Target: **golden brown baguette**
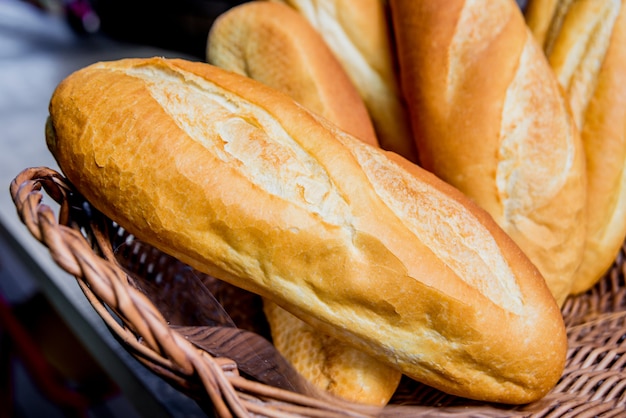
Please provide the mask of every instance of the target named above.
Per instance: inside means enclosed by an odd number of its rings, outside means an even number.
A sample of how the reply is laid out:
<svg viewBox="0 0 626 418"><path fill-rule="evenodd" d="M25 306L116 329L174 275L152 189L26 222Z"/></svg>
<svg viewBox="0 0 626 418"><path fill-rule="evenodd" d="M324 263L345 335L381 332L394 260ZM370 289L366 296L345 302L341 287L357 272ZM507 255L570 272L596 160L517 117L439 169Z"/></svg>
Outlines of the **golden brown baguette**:
<svg viewBox="0 0 626 418"><path fill-rule="evenodd" d="M408 376L455 395L505 403L526 403L544 396L559 380L566 357L567 343L562 315L537 269L492 218L459 191L407 160L363 143L303 108L288 96L248 78L202 63L155 58L124 60L94 64L68 76L51 95L46 143L66 176L93 205L137 237L197 269L270 299L319 330L403 371Z"/></svg>
<svg viewBox="0 0 626 418"><path fill-rule="evenodd" d="M415 163L418 159L413 141L408 113L399 88L395 62L391 30L386 7L386 0L273 0L287 4L302 14L321 35L341 63L363 98L371 116L380 146L384 149L396 152Z"/></svg>
<svg viewBox="0 0 626 418"><path fill-rule="evenodd" d="M538 267L560 306L570 292L574 274L581 261L584 243L586 178L582 143L565 99L543 53L529 31L519 8L513 0L474 1L455 0L431 1L392 0L391 4L398 47L403 89L411 112L415 137L422 166L459 189L487 210Z"/></svg>
<svg viewBox="0 0 626 418"><path fill-rule="evenodd" d="M399 384L402 373L395 367L377 360L363 351L321 332L268 299L264 299L263 308L271 330L272 342L277 349L294 367L302 376L317 387L333 395L351 401L369 405L382 406L388 404Z"/></svg>
<svg viewBox="0 0 626 418"><path fill-rule="evenodd" d="M341 65L318 32L296 11L284 4L261 1L253 1L230 9L218 17L210 30L207 43L207 62L217 66L247 76L286 93L311 110L332 121L345 131L372 145L378 146L376 134L363 99Z"/></svg>
<svg viewBox="0 0 626 418"><path fill-rule="evenodd" d="M574 117L580 130L585 149L588 183L588 226L585 252L582 263L574 278L572 293L579 293L588 290L607 272L620 250L626 235L626 9L622 0L576 0L572 1L558 1L553 14L531 14L528 27L538 36L538 21L549 21L543 45L550 64L569 99ZM529 11L544 8L545 1L535 0L529 4Z"/></svg>
<svg viewBox="0 0 626 418"><path fill-rule="evenodd" d="M220 16L212 26L207 43L207 61L219 67L252 78L289 95L306 108L324 117L346 132L374 146L377 142L369 116L360 95L322 38L304 17L285 4L257 1L235 7ZM388 403L400 382L401 372L397 369L381 363L368 355L318 331L265 298L264 307L274 345L301 375L317 387L348 400L375 405L384 405Z"/></svg>

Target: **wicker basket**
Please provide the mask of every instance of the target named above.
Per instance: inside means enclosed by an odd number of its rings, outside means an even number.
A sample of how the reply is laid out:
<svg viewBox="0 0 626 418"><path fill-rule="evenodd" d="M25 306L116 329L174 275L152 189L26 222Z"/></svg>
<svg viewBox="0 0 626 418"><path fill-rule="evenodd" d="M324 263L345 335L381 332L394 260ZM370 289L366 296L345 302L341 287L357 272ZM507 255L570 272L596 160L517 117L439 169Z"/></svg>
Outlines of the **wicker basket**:
<svg viewBox="0 0 626 418"><path fill-rule="evenodd" d="M265 380L249 377L256 374L229 357L211 354L211 344L216 338L223 344L225 336L213 331L240 330L246 335L267 336L267 330L257 297L193 270L176 260L141 242L91 207L63 176L49 168L30 168L20 173L11 184L11 193L20 218L34 237L47 247L56 263L76 278L86 297L124 347L145 366L195 400L210 415L225 416L316 417L395 416L494 417L526 416L539 417L605 417L626 416L626 306L624 274L624 249L619 255L607 276L587 293L567 300L562 310L568 331L569 347L566 368L557 386L543 400L523 406L507 406L488 404L452 396L405 378L387 407L374 409L282 388ZM249 345L249 352L257 349L255 339L242 338L238 333L230 345ZM43 200L42 188L58 205L58 216ZM274 368L265 372L283 375L279 358Z"/></svg>

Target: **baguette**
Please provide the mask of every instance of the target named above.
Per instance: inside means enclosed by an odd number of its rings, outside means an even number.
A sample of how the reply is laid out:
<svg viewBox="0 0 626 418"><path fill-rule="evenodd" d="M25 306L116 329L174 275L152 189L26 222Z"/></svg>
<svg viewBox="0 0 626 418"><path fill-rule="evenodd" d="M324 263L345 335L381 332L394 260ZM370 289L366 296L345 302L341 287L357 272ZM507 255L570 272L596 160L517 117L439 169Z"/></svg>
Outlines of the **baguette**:
<svg viewBox="0 0 626 418"><path fill-rule="evenodd" d="M289 95L306 108L324 117L346 132L373 146L377 146L377 140L367 111L360 95L322 38L304 17L285 4L257 1L235 7L220 16L213 24L207 41L207 62L222 68L252 78ZM375 405L387 405L402 378L399 370L385 365L366 354L321 333L266 298L263 303L274 345L301 375L318 387L336 396L352 401Z"/></svg>
<svg viewBox="0 0 626 418"><path fill-rule="evenodd" d="M302 376L318 388L346 400L376 406L383 406L388 404L399 384L402 374L397 368L375 359L361 350L317 330L306 322L300 319L270 300L263 299L263 309L271 329L272 342L276 348L294 367Z"/></svg>
<svg viewBox="0 0 626 418"><path fill-rule="evenodd" d="M457 396L513 404L530 402L543 396L557 383L565 364L567 342L562 315L537 269L491 217L456 189L398 155L371 147L297 104L292 98L255 81L204 63L154 58L97 63L75 72L61 82L51 97L46 134L47 144L66 177L96 207L142 241L147 242L195 268L271 300L324 333L354 347L417 380Z"/></svg>
<svg viewBox="0 0 626 418"><path fill-rule="evenodd" d="M487 210L528 256L541 272L558 304L562 305L571 290L574 274L582 260L586 222L586 175L582 142L565 99L541 49L528 29L518 6L513 0L478 1L448 0L434 2L425 0L390 0L397 41L402 84L412 117L414 133L422 166L459 189Z"/></svg>
<svg viewBox="0 0 626 418"><path fill-rule="evenodd" d="M378 146L378 141L367 109L358 91L319 33L296 11L284 4L261 1L253 1L232 8L218 17L211 27L207 42L207 62L217 66L247 76L286 93L311 110L332 121L341 129L374 146Z"/></svg>
<svg viewBox="0 0 626 418"><path fill-rule="evenodd" d="M321 35L329 47L341 63L363 99L373 122L379 144L383 149L395 152L414 162L419 161L412 135L408 112L399 87L393 44L393 36L389 22L385 0L274 0L288 5L303 15Z"/></svg>
<svg viewBox="0 0 626 418"><path fill-rule="evenodd" d="M560 84L567 94L577 126L580 130L585 149L588 185L587 201L588 209L588 223L585 249L580 266L574 277L572 288L574 294L586 292L607 272L618 254L626 236L626 9L622 0L597 1L593 0L558 1L554 8L546 8L543 0L530 1L527 18L530 29L540 39L539 29L546 26L542 45ZM539 13L544 8L547 12Z"/></svg>

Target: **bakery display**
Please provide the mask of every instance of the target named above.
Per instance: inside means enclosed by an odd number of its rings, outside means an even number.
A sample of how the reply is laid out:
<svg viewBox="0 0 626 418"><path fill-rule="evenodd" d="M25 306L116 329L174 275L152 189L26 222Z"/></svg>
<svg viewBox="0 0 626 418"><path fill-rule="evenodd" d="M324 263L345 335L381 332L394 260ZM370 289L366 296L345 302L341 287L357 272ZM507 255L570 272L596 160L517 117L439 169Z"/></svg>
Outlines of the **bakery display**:
<svg viewBox="0 0 626 418"><path fill-rule="evenodd" d="M62 173L35 167L22 172L9 187L21 219L61 267L75 276L88 300L134 357L218 416L489 416L603 416L623 406L623 275L622 197L624 109L622 72L623 14L620 2L532 0L524 16L514 1L405 1L257 0L233 8L216 19L206 39L206 62L154 57L97 62L66 77L52 94L45 133L48 146ZM178 312L172 301L195 294L181 283L179 273L191 279L212 302L186 300ZM182 319L195 302L204 315L215 309L219 322ZM262 328L239 328L228 314L260 320ZM40 193L44 191L61 206L57 225ZM165 276L177 282L177 292L162 281ZM248 306L237 294L256 301Z"/></svg>

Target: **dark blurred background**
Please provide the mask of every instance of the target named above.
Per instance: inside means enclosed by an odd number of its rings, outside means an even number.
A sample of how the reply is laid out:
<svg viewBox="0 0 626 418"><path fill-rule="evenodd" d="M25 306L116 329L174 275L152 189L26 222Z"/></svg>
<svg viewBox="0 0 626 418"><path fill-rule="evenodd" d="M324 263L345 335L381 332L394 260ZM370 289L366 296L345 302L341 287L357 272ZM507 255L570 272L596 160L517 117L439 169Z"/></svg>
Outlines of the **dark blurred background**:
<svg viewBox="0 0 626 418"><path fill-rule="evenodd" d="M97 33L119 40L158 47L188 54L203 59L205 55L205 49L208 32L215 18L230 8L246 1L242 0L83 0L28 0L28 2L50 13L64 15L67 22L78 35L87 36Z"/></svg>
<svg viewBox="0 0 626 418"><path fill-rule="evenodd" d="M68 22L77 33L84 35L99 32L115 39L158 47L178 51L204 59L208 32L215 18L233 6L247 2L243 0L178 0L174 1L160 0L28 0L40 7L56 13L64 13ZM517 0L518 6L525 8L527 0Z"/></svg>
<svg viewBox="0 0 626 418"><path fill-rule="evenodd" d="M90 0L91 4L95 13L99 16L102 32L112 37L138 43L149 44L167 49L177 50L204 59L208 31L214 19L229 8L245 2L241 0L220 0L216 1L200 0L179 0L175 1L159 0Z"/></svg>

